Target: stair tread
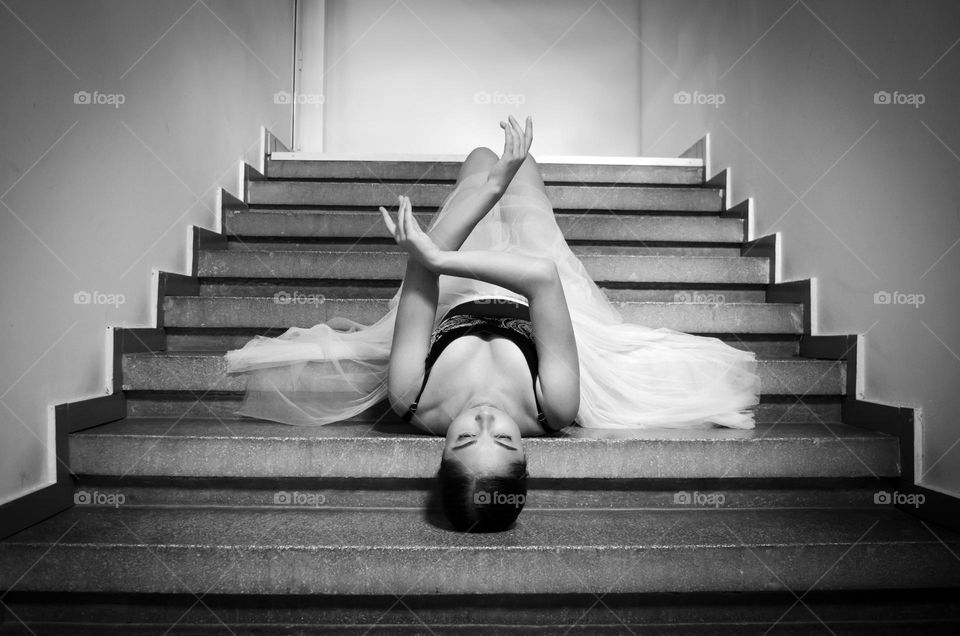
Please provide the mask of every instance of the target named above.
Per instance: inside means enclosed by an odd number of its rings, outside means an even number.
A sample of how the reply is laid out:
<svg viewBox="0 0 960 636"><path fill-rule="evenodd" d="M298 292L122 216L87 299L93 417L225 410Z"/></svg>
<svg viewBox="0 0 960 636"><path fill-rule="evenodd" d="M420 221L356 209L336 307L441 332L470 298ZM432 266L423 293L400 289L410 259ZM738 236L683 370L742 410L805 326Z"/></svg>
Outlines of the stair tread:
<svg viewBox="0 0 960 636"><path fill-rule="evenodd" d="M194 418L130 418L70 435L71 468L80 475L283 478L354 477L400 479L433 477L439 467L443 438L419 433L389 413L379 422L376 417L320 427L297 427L251 419L237 420ZM654 429L636 430L602 430L568 427L560 437L526 438L529 474L542 478L564 479L711 478L803 478L894 477L899 475L898 439L836 423L800 423L759 424L752 430L715 429L697 430Z"/></svg>
<svg viewBox="0 0 960 636"><path fill-rule="evenodd" d="M252 278L356 279L383 280L400 280L407 258L402 252L381 250L378 246L358 246L358 251L304 250L240 250L220 249L199 251L197 275L203 277ZM741 256L696 256L581 253L580 260L595 281L611 281L635 283L676 282L715 282L727 284L766 285L769 281L769 259L765 257Z"/></svg>
<svg viewBox="0 0 960 636"><path fill-rule="evenodd" d="M501 533L455 533L427 522L418 508L395 508L309 507L293 504L272 506L272 510L249 508L228 509L218 508L164 509L76 506L47 521L20 532L0 543L2 547L56 541L74 522L81 522L58 543L62 545L178 545L187 547L198 545L275 548L282 546L319 550L325 547L340 549L351 546L482 548L514 547L541 550L548 547L641 547L659 549L674 547L709 547L847 545L859 539L876 521L876 526L859 543L866 545L898 543L960 544L960 534L937 527L939 540L914 517L887 506L844 510L830 509L749 509L727 510L713 507L665 510L587 509L582 511L533 509L524 512L515 528ZM264 536L264 529L273 526L284 537ZM117 519L135 523L130 533L117 524ZM673 524L675 532L664 533Z"/></svg>
<svg viewBox="0 0 960 636"><path fill-rule="evenodd" d="M236 392L245 390L246 380L243 374L228 374L222 352L207 350L193 351L153 352L123 354L123 390L189 391L217 391ZM757 372L761 379L761 393L768 395L843 395L846 390L845 362L799 358L763 358L757 360Z"/></svg>
<svg viewBox="0 0 960 636"><path fill-rule="evenodd" d="M742 218L707 216L677 216L621 213L612 214L597 210L572 212L559 210L555 216L558 225L568 241L646 241L679 242L692 245L708 243L741 244L744 238ZM353 237L378 238L390 238L378 210L348 210L301 208L274 208L256 207L230 210L224 215L224 232L230 237L259 238L349 238ZM419 222L425 226L432 220L433 212L414 213Z"/></svg>
<svg viewBox="0 0 960 636"><path fill-rule="evenodd" d="M171 591L290 593L526 593L751 590L943 587L960 585L960 561L946 557L960 545L958 534L923 524L903 512L884 506L854 509L758 510L754 509L526 510L512 529L501 533L465 534L449 531L438 514L418 508L367 509L276 505L259 508L161 508L77 506L0 543L0 588L37 589Z"/></svg>
<svg viewBox="0 0 960 636"><path fill-rule="evenodd" d="M419 209L439 206L454 189L453 183L423 183L383 180L363 182L344 180L318 181L282 179L248 180L247 185L247 202L253 204L276 205L356 205L361 206L394 204L400 194L409 196ZM642 210L674 212L720 212L723 204L722 189L713 186L613 185L587 184L554 184L545 186L546 195L555 209L579 209Z"/></svg>
<svg viewBox="0 0 960 636"><path fill-rule="evenodd" d="M270 178L333 179L341 178L366 179L384 179L441 180L453 182L459 174L463 159L446 158L442 160L357 157L353 158L332 158L322 157L308 158L281 153L282 159L272 157L267 160L266 173ZM546 183L570 182L583 183L598 182L662 184L699 184L703 182L703 161L660 158L643 158L630 163L569 163L571 159L562 161L538 161L538 166Z"/></svg>
<svg viewBox="0 0 960 636"><path fill-rule="evenodd" d="M163 299L164 326L196 328L291 327L308 327L338 317L348 318L363 324L372 324L388 311L389 299L338 297L280 289L271 296L242 295L169 296ZM697 301L697 294L677 292L674 298L694 300L656 301L611 301L627 322L667 327L688 333L799 334L803 333L802 304L778 303L725 301L722 294L710 296L700 295L701 299L714 298L714 302Z"/></svg>
<svg viewBox="0 0 960 636"><path fill-rule="evenodd" d="M394 256L405 256L405 252L396 245L384 242L383 244L374 244L360 243L348 246L338 245L325 246L319 249L297 249L296 243L287 248L279 246L273 249L257 249L253 247L241 250L204 249L199 252L203 255L220 255L227 253L233 256L248 254L299 254L313 256L325 254L335 254L339 256L370 255L388 254ZM747 263L768 261L768 257L734 255L730 256L711 255L637 254L624 253L620 248L600 245L575 245L570 248L579 256L612 258L622 260L636 260L715 261L737 261ZM249 247L257 244L250 242Z"/></svg>
<svg viewBox="0 0 960 636"><path fill-rule="evenodd" d="M71 434L84 437L97 436L238 438L291 439L371 439L402 440L442 447L444 438L423 433L405 423L378 418L361 421L356 420L319 426L297 426L257 420L238 420L228 423L205 418L130 417ZM837 422L814 422L772 423L757 424L754 429L735 429L720 427L693 430L662 428L638 429L591 429L575 426L567 427L556 437L524 438L525 447L533 449L563 444L596 444L603 445L657 441L666 442L706 441L720 443L747 443L783 441L815 441L840 442L848 440L892 440L890 435Z"/></svg>
<svg viewBox="0 0 960 636"><path fill-rule="evenodd" d="M673 307L677 306L708 307L735 307L792 309L802 307L802 303L790 303L739 301L656 301L634 300L610 300L614 306L658 306ZM240 300L261 303L276 304L272 296L254 295L221 295L210 294L201 296L173 295L165 298L175 302L203 302L236 301ZM384 298L352 297L343 296L339 297L324 295L324 302L385 304L389 299ZM700 294L700 292L691 292L691 295Z"/></svg>

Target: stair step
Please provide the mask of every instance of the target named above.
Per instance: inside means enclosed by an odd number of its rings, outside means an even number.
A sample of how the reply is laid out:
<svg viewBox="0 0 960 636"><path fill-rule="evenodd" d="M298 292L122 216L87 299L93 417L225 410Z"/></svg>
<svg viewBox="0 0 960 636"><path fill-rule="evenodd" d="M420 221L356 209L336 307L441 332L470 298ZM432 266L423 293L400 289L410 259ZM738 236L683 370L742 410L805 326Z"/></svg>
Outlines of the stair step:
<svg viewBox="0 0 960 636"><path fill-rule="evenodd" d="M852 634L923 634L927 636L955 636L960 630L960 604L953 589L819 591L815 589L802 594L803 603L796 603L796 592L644 594L404 595L400 603L395 595L203 595L201 604L195 594L80 594L12 592L4 597L4 606L30 628L14 623L0 625L0 635L67 634L74 636L98 636L111 631L127 634L168 634L260 636L264 634L304 634L421 636L425 634L464 634L490 636L653 634L662 636L774 634L804 636L817 633Z"/></svg>
<svg viewBox="0 0 960 636"><path fill-rule="evenodd" d="M287 328L241 328L227 329L187 327L186 328L168 327L166 331L166 351L212 351L225 352L229 350L241 348L256 335L271 336L275 337L283 333ZM736 349L753 352L760 358L783 358L794 357L798 354L799 336L772 336L764 338L751 334L738 335L712 334Z"/></svg>
<svg viewBox="0 0 960 636"><path fill-rule="evenodd" d="M202 277L227 278L259 278L401 280L407 257L402 253L370 249L366 251L272 251L204 250L199 253L198 275ZM579 257L593 280L623 283L688 283L766 285L769 281L769 259L760 257L634 256L586 253Z"/></svg>
<svg viewBox="0 0 960 636"><path fill-rule="evenodd" d="M294 179L422 181L455 181L463 163L459 161L397 161L333 160L284 160L267 160L266 175L272 179ZM703 182L703 165L625 165L603 164L537 163L545 183L614 183L626 185L645 184L674 185L697 185Z"/></svg>
<svg viewBox="0 0 960 636"><path fill-rule="evenodd" d="M744 240L742 219L707 216L671 216L592 213L588 214L558 213L555 218L567 241L614 241L740 243ZM354 237L387 238L388 234L379 211L356 211L300 209L272 209L256 208L248 210L227 210L224 216L224 232L230 235L248 237L279 237L302 238L307 237L350 238ZM416 217L422 227L427 227L434 215L430 213L416 213Z"/></svg>
<svg viewBox="0 0 960 636"><path fill-rule="evenodd" d="M388 299L394 296L399 287L399 282L365 281L339 281L319 282L284 280L223 281L216 279L201 278L199 294L203 296L264 296L271 297L280 292L292 294L347 298ZM645 288L635 285L628 287L612 287L601 284L600 288L611 301L632 302L760 303L765 302L765 289L707 288L682 288L678 285L667 287L654 286Z"/></svg>
<svg viewBox="0 0 960 636"><path fill-rule="evenodd" d="M123 390L178 391L244 391L246 378L241 374L227 374L223 355L217 352L163 352L128 354L123 355ZM763 394L785 394L797 396L816 395L841 395L845 390L845 363L810 359L765 359L757 361Z"/></svg>
<svg viewBox="0 0 960 636"><path fill-rule="evenodd" d="M248 181L246 203L257 205L385 206L396 205L399 194L410 197L414 208L420 210L437 208L454 188L453 184L386 182L325 182L270 179ZM546 185L547 197L555 209L708 213L718 213L723 209L722 189L701 187L613 186L585 185Z"/></svg>
<svg viewBox="0 0 960 636"><path fill-rule="evenodd" d="M437 474L443 443L442 437L424 435L392 417L389 421L298 427L266 422L232 423L206 419L126 419L70 435L70 469L81 475L266 478L275 477L427 478ZM563 479L621 479L652 478L669 479L807 477L891 477L899 475L897 438L836 423L778 424L740 430L715 428L695 431L666 429L628 430L565 429L563 437L531 438L524 441L531 477Z"/></svg>
<svg viewBox="0 0 960 636"><path fill-rule="evenodd" d="M872 478L806 479L697 479L631 479L561 480L530 477L525 509L603 509L648 508L652 509L722 507L726 509L821 508L868 508L873 506L878 493L895 491L893 480ZM154 477L94 475L78 475L76 496L88 506L114 507L122 501L125 506L230 507L260 507L277 505L277 501L311 501L323 506L365 508L436 508L437 482L435 478L373 479L310 477L306 479L286 477L261 478L195 477Z"/></svg>
<svg viewBox="0 0 960 636"><path fill-rule="evenodd" d="M143 391L126 391L127 412L129 417L208 418L243 424L260 421L235 415L242 405L243 395L236 393L211 393ZM754 407L754 416L757 423L794 423L810 421L841 421L841 408L839 396L804 396L803 401L798 401L795 396L762 396L759 404ZM387 410L385 402L371 408L374 417ZM357 416L356 421L367 421L371 418L366 415Z"/></svg>
<svg viewBox="0 0 960 636"><path fill-rule="evenodd" d="M373 324L388 311L388 301L380 299L334 298L297 295L279 291L274 297L232 297L176 296L166 297L163 302L164 327L265 327L282 328L294 326L309 327L336 317L344 317L365 324ZM731 333L800 334L803 330L803 306L798 304L750 303L725 303L713 304L684 302L664 303L619 303L615 305L626 321L655 327L665 327L690 333Z"/></svg>
<svg viewBox="0 0 960 636"><path fill-rule="evenodd" d="M286 240L249 238L231 238L226 244L226 249L244 252L277 251L312 251L344 253L377 251L401 255L405 254L393 241L386 239L370 239L365 237L332 241L324 239L304 242L299 240L293 241ZM697 257L706 256L737 257L741 255L740 245L681 245L591 243L570 245L572 252L577 255L677 256L688 256ZM629 241L628 237L622 237L624 243Z"/></svg>
<svg viewBox="0 0 960 636"><path fill-rule="evenodd" d="M960 551L960 536L942 528L924 525L904 512L884 506L849 510L549 510L525 510L515 527L502 533L464 534L449 531L439 515L418 509L293 508L289 507L175 509L124 507L109 509L77 506L0 542L0 589L31 591L178 593L202 591L206 594L524 594L761 591L960 587L960 561L947 555Z"/></svg>

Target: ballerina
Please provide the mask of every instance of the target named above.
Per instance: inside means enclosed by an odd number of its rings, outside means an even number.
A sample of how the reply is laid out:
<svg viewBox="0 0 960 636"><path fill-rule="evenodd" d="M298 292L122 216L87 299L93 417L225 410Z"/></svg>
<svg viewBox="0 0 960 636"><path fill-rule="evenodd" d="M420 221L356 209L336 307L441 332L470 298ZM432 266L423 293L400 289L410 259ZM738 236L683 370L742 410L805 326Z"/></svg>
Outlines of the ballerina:
<svg viewBox="0 0 960 636"><path fill-rule="evenodd" d="M392 409L417 429L446 437L439 472L443 508L458 530L489 531L510 527L524 505L527 474L522 437L551 434L573 424L591 428L692 428L716 425L751 429L759 385L753 353L735 349L719 340L625 322L568 247L556 222L537 164L529 153L533 138L533 120L528 116L524 129L512 116L504 123L504 150L500 157L487 148L475 148L463 162L454 188L425 232L418 224L408 197L399 196L396 220L381 206L384 223L398 246L408 254L405 277L385 316L370 327L340 319L308 329L292 328L278 338L257 337L240 350L227 353L228 370L249 372L247 396L241 414L295 424L324 424L352 417L387 398Z"/></svg>

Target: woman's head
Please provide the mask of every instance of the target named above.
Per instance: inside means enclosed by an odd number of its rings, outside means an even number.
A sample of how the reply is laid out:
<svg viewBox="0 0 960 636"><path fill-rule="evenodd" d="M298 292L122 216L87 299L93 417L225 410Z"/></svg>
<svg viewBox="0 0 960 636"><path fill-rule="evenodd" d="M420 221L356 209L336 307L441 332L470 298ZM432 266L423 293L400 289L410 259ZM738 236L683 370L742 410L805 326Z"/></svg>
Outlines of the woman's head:
<svg viewBox="0 0 960 636"><path fill-rule="evenodd" d="M526 497L526 459L518 426L510 416L498 408L488 405L478 405L465 410L452 421L448 430L439 473L442 506L447 517L457 530L479 532L500 531L510 526L523 508Z"/></svg>

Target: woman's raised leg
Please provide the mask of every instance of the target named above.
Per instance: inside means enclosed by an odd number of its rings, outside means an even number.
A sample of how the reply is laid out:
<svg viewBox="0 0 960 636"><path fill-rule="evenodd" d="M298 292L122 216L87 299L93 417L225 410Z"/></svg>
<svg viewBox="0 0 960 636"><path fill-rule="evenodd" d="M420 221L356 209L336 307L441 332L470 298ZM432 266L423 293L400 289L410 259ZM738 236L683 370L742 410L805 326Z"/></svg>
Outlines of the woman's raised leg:
<svg viewBox="0 0 960 636"><path fill-rule="evenodd" d="M478 195L478 190L485 182L490 169L498 161L498 157L490 148L478 147L470 152L461 166L456 183L455 194L445 203L443 212L433 218L428 233L441 249L458 249L480 219L477 218L478 206L469 200Z"/></svg>

